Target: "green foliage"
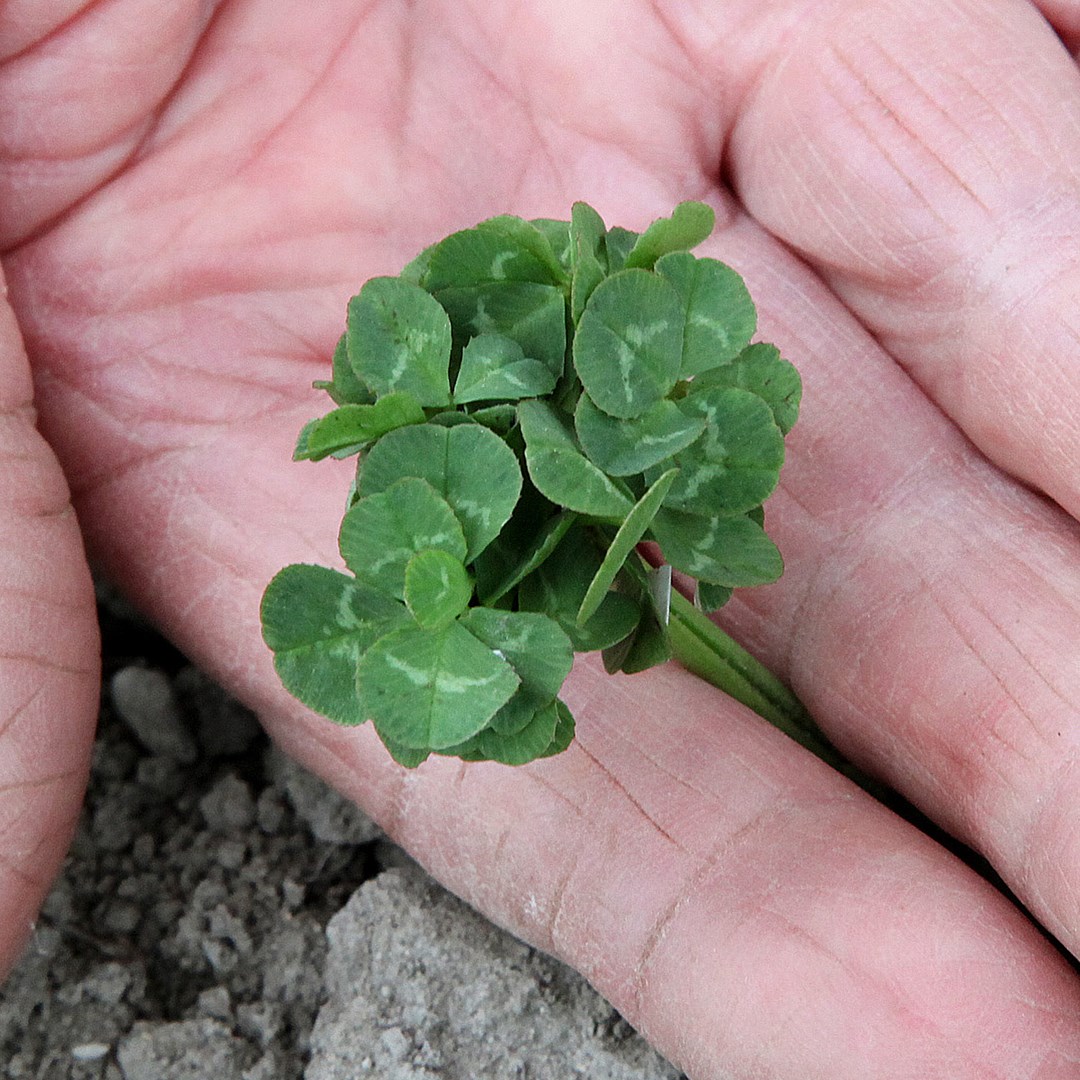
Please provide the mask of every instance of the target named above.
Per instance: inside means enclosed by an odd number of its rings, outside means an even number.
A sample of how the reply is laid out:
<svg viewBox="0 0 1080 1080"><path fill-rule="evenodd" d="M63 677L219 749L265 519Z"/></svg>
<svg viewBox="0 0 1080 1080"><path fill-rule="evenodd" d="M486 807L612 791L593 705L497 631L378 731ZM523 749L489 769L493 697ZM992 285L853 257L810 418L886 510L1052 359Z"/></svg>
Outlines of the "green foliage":
<svg viewBox="0 0 1080 1080"><path fill-rule="evenodd" d="M669 253L685 252L703 242L713 232L715 216L711 208L699 202L689 201L678 204L670 217L659 219L652 223L642 235L636 239L623 264L627 268L641 267L650 270L659 258Z"/></svg>
<svg viewBox="0 0 1080 1080"><path fill-rule="evenodd" d="M747 390L764 400L773 412L775 422L785 436L793 427L798 415L802 389L801 380L794 366L782 357L775 346L765 343L757 343L744 348L732 362L704 372L689 385L689 392L693 394L719 387L738 388Z"/></svg>
<svg viewBox="0 0 1080 1080"><path fill-rule="evenodd" d="M377 590L370 589L354 578L322 566L295 564L286 567L273 578L262 597L261 614L266 644L275 652L275 667L287 690L311 708L342 724L359 724L365 719L356 700L355 685L357 664L369 647L380 637L404 624L408 617L404 606Z"/></svg>
<svg viewBox="0 0 1080 1080"><path fill-rule="evenodd" d="M513 734L524 728L536 711L549 705L554 701L572 667L574 647L566 634L550 619L535 613L502 611L475 606L462 617L462 625L509 664L521 683L510 700L491 718L490 726L501 734Z"/></svg>
<svg viewBox="0 0 1080 1080"><path fill-rule="evenodd" d="M705 417L690 414L673 401L661 400L633 420L621 420L604 412L595 405L587 394L581 394L575 413L575 427L577 435L588 458L604 472L612 476L630 476L653 468L694 443L705 430Z"/></svg>
<svg viewBox="0 0 1080 1080"><path fill-rule="evenodd" d="M389 741L410 749L439 751L470 738L488 724L495 712L511 698L520 683L509 664L457 622L436 628L409 625L393 630L373 643L358 663L357 678L361 710L371 717L379 734Z"/></svg>
<svg viewBox="0 0 1080 1080"><path fill-rule="evenodd" d="M668 505L696 513L743 514L762 504L776 486L784 456L783 434L775 423L769 404L749 390L719 387L688 395L678 405L689 416L704 421L704 431L700 438L672 458L682 471L668 496Z"/></svg>
<svg viewBox="0 0 1080 1080"><path fill-rule="evenodd" d="M324 416L307 423L300 433L293 460L320 460L330 455L349 456L360 451L386 433L398 427L425 422L426 417L424 411L414 398L405 393L390 393L370 404L346 403Z"/></svg>
<svg viewBox="0 0 1080 1080"><path fill-rule="evenodd" d="M357 490L361 502L388 489L399 480L412 477L424 480L447 502L459 521L466 540L468 561L474 559L498 534L510 516L519 496L522 480L517 458L506 442L484 425L468 422L453 426L431 423L398 428L386 435L371 448L358 475ZM419 530L425 527L425 519L417 518L414 526Z"/></svg>
<svg viewBox="0 0 1080 1080"><path fill-rule="evenodd" d="M507 281L468 286L447 287L433 294L450 317L456 343L462 347L476 335L498 334L518 343L524 356L542 362L557 379L563 374L566 346L565 296L562 290L556 286L526 281Z"/></svg>
<svg viewBox="0 0 1080 1080"><path fill-rule="evenodd" d="M597 518L618 520L630 510L632 503L613 480L586 458L577 445L571 429L554 406L541 401L527 401L520 404L518 413L521 433L525 442L525 459L530 477L539 492L556 505Z"/></svg>
<svg viewBox="0 0 1080 1080"><path fill-rule="evenodd" d="M398 599L404 596L406 567L415 554L428 550L439 550L459 559L465 559L467 547L462 525L448 502L424 479L404 476L380 492L359 500L345 513L339 533L339 550L347 566L360 581Z"/></svg>
<svg viewBox="0 0 1080 1080"><path fill-rule="evenodd" d="M413 555L406 565L404 580L404 598L406 605L418 624L425 629L440 629L452 622L468 607L473 591L473 584L462 562L446 551L426 547Z"/></svg>
<svg viewBox="0 0 1080 1080"><path fill-rule="evenodd" d="M748 344L756 328L756 311L742 278L728 266L710 258L697 258L685 252L666 254L656 261L655 271L674 287L683 305L684 319L683 353L680 374L685 379L715 369L737 357Z"/></svg>
<svg viewBox="0 0 1080 1080"><path fill-rule="evenodd" d="M497 334L483 334L471 339L464 348L454 390L454 401L458 406L481 401L513 401L528 397L537 397L552 392L557 380L548 366L535 359L526 358L520 345L511 339Z"/></svg>
<svg viewBox="0 0 1080 1080"><path fill-rule="evenodd" d="M397 278L382 277L369 280L349 305L346 342L349 358L357 378L379 396L396 392L409 393L420 406L449 405L448 363L451 349L451 330L449 318L443 308L423 289Z"/></svg>
<svg viewBox="0 0 1080 1080"><path fill-rule="evenodd" d="M517 765L563 751L573 739L574 719L558 695L578 652L600 650L610 671L635 672L672 655L668 592L671 566L696 579L696 601L707 612L723 605L734 587L774 581L783 569L779 553L764 531L762 504L775 487L802 390L798 375L771 344L751 343L757 316L742 279L730 266L689 253L714 227L713 211L701 203L684 203L640 234L606 225L595 209L578 202L569 221L497 217L453 234L423 251L398 276L371 279L349 303L346 329L333 355L331 378L317 382L337 406L303 427L294 455L297 460L357 456L357 473L337 541L347 573L311 565L287 566L269 583L262 602L263 633L284 686L306 706L343 725L371 721L396 761L413 768L433 753ZM636 550L643 540L660 545L667 573L650 572Z"/></svg>
<svg viewBox="0 0 1080 1080"><path fill-rule="evenodd" d="M655 518L678 473L678 469L670 469L659 477L626 516L611 540L601 564L591 582L577 614L576 623L580 628L596 613L623 566Z"/></svg>
<svg viewBox="0 0 1080 1080"><path fill-rule="evenodd" d="M643 269L626 269L603 280L592 292L580 319L574 340L573 355L575 370L592 402L612 417L625 419L639 416L670 393L679 376L682 354L684 314L677 291L662 278Z"/></svg>
<svg viewBox="0 0 1080 1080"><path fill-rule="evenodd" d="M576 523L540 566L523 579L518 589L517 601L521 609L543 613L556 622L569 637L576 651L583 652L605 649L629 636L642 617L643 609L640 595L614 590L607 591L592 617L579 621L580 613L591 585L601 570L605 554L585 526Z"/></svg>

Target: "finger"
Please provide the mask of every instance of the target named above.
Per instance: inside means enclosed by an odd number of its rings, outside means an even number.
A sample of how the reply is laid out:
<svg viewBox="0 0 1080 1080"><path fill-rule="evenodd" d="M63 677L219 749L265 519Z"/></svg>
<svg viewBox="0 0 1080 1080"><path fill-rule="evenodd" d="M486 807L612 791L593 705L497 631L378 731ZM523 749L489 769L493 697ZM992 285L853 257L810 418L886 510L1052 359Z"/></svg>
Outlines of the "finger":
<svg viewBox="0 0 1080 1080"><path fill-rule="evenodd" d="M76 822L85 786L98 703L99 671L98 636L93 590L76 520L58 462L35 429L29 372L15 319L5 299L0 302L0 978L18 957L45 894L59 868Z"/></svg>
<svg viewBox="0 0 1080 1080"><path fill-rule="evenodd" d="M965 0L935 6L905 0L885 3L834 3L790 26L781 46L762 58L731 135L728 168L744 204L765 226L805 255L930 396L993 461L1080 514L1080 309L1076 303L1080 282L1075 240L1080 233L1080 125L1080 78L1072 59L1033 5L1010 0L988 3Z"/></svg>
<svg viewBox="0 0 1080 1080"><path fill-rule="evenodd" d="M933 10L895 4L831 8L824 27L793 27L783 56L766 63L733 134L730 161L740 191L758 218L806 253L927 391L995 459L1076 511L1080 379L1069 289L1067 222L1079 206L1069 156L1077 74L1046 26L1026 5L985 5ZM837 344L848 356L833 363L817 398L846 428L824 414L815 421L813 388L784 486L792 501L771 508L791 568L804 555L805 594L790 575L777 603L752 597L728 615L771 653L784 647L772 627L787 625L792 675L843 746L883 774L964 839L983 850L1030 907L1070 948L1077 949L1079 854L1067 824L1080 793L1076 772L1080 678L1071 649L1080 629L1077 531L1051 509L1005 486L905 393L864 338ZM825 355L810 333L813 311L777 312L790 355ZM989 56L1023 77L986 82L995 66L973 62ZM877 438L887 417L909 433ZM1009 273L997 273L1005 250L1017 252ZM749 605L769 610L768 620L755 624ZM860 440L851 417L870 419ZM1039 233L1061 227L1056 241Z"/></svg>
<svg viewBox="0 0 1080 1080"><path fill-rule="evenodd" d="M714 251L742 269L762 302L762 332L799 361L805 385L802 415L791 435L780 490L767 505L767 524L785 556L786 572L778 586L740 591L720 615L725 625L773 668L784 673L841 749L902 792L955 835L985 853L1023 902L1071 949L1078 950L1080 855L1069 827L1079 795L1074 766L1080 745L1080 675L1073 646L1080 635L1080 573L1076 524L1056 506L1021 487L987 463L899 370L866 332L831 308L828 293L798 261L780 256L750 227L730 230Z"/></svg>
<svg viewBox="0 0 1080 1080"><path fill-rule="evenodd" d="M115 4L95 0L63 0L46 4L18 0L5 3L0 28L0 208L0 249L5 250L26 239L119 170L129 161L150 129L155 113L189 60L214 5L213 0L188 0L162 5L154 0L124 0ZM143 26L146 33L131 33L133 26Z"/></svg>
<svg viewBox="0 0 1080 1080"><path fill-rule="evenodd" d="M1075 54L1080 45L1080 7L1072 0L1036 0L1036 5L1051 24L1070 50Z"/></svg>

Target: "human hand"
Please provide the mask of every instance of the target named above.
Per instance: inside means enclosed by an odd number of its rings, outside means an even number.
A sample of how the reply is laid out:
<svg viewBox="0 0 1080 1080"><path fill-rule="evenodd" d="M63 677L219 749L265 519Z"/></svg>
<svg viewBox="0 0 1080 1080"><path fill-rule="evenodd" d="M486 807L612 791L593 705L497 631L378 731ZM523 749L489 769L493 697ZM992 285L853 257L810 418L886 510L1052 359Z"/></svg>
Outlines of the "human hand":
<svg viewBox="0 0 1080 1080"><path fill-rule="evenodd" d="M15 317L7 303L0 274L0 978L17 956L64 856L81 809L98 706L100 680L99 641L94 592L78 526L60 464L35 428L32 381Z"/></svg>
<svg viewBox="0 0 1080 1080"><path fill-rule="evenodd" d="M370 275L393 272L430 240L497 212L565 217L573 199L586 198L611 222L639 228L683 198L708 198L722 222L708 252L746 276L768 337L798 364L807 390L768 527L788 559L784 579L725 608L724 624L791 682L839 747L989 859L1024 904L1067 949L1080 949L1078 666L1080 390L1074 239L1080 218L1079 76L1068 52L1080 33L1066 5L1042 5L1060 40L1030 3L723 4L437 4L203 4L117 0L43 18L40 5L10 5L0 26L4 262L33 363L43 429L64 465L91 552L192 657L257 708L277 741L358 801L442 880L504 925L580 968L659 1048L694 1076L1066 1077L1080 1072L1080 982L1018 910L960 862L714 690L674 667L612 680L584 661L566 689L580 735L567 754L520 770L433 760L411 774L392 766L370 729L340 730L301 712L279 687L258 632L258 599L269 576L288 561L330 561L349 470L289 463L295 430L320 407L307 383L324 374L347 298Z"/></svg>

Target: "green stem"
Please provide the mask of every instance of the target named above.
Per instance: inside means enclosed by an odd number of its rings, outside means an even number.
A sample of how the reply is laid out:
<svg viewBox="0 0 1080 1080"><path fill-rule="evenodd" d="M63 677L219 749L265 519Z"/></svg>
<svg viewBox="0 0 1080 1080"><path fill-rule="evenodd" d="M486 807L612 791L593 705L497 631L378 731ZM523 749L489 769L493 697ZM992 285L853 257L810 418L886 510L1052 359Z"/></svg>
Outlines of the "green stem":
<svg viewBox="0 0 1080 1080"><path fill-rule="evenodd" d="M831 745L795 694L767 668L731 638L681 594L672 590L668 636L676 658L684 667L749 707L797 742L879 799L886 793L884 787L863 774Z"/></svg>
<svg viewBox="0 0 1080 1080"><path fill-rule="evenodd" d="M920 810L886 785L869 777L841 755L828 741L794 693L770 671L733 640L682 595L672 590L668 635L675 657L689 670L746 705L862 788L877 800L961 858L1009 895L1007 888L990 865L984 858L954 839Z"/></svg>

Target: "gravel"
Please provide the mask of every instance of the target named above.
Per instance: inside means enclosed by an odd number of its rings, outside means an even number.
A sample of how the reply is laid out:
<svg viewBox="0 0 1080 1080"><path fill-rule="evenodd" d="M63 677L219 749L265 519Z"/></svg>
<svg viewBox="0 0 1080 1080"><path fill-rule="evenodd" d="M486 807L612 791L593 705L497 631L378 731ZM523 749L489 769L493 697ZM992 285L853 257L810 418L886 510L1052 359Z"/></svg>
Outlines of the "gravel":
<svg viewBox="0 0 1080 1080"><path fill-rule="evenodd" d="M605 1001L571 970L502 932L434 883L359 810L270 746L254 719L102 586L99 601L105 649L101 718L85 810L66 867L49 896L24 958L0 991L0 1062L5 1080L397 1080L489 1078L628 1080L675 1080L681 1075L646 1045Z"/></svg>

